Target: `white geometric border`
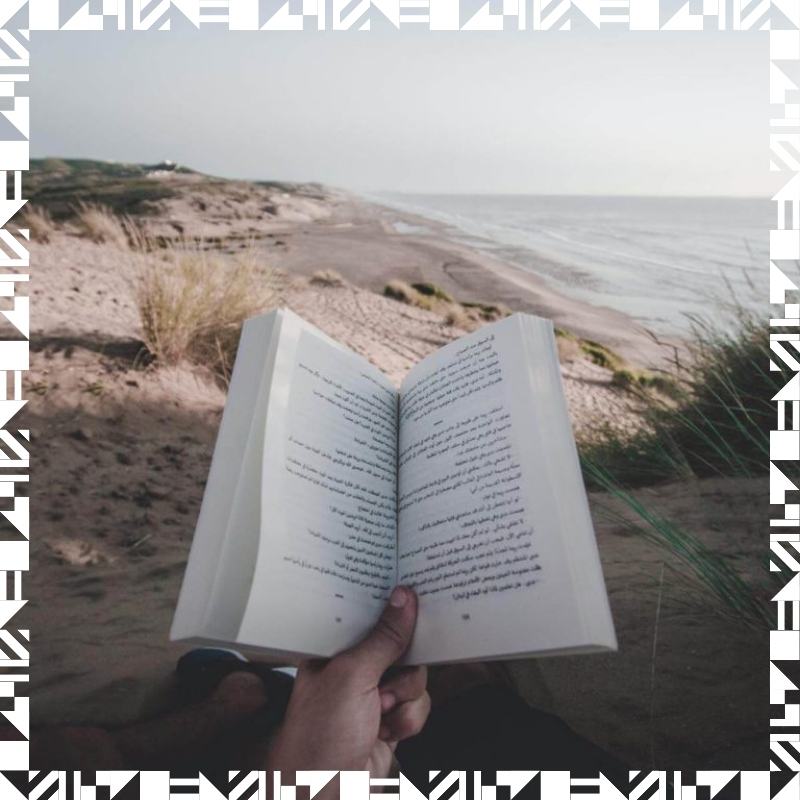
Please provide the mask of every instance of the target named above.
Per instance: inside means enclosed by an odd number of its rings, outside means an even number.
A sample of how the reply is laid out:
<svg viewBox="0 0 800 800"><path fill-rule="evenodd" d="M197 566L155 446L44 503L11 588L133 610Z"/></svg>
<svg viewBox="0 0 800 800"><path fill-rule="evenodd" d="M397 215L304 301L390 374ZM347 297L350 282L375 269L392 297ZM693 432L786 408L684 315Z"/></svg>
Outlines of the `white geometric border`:
<svg viewBox="0 0 800 800"><path fill-rule="evenodd" d="M128 0L88 0L82 5L69 7L54 0L13 0L3 4L1 27L34 30L169 30L174 21L197 28L212 25L240 31L369 30L374 23L399 29L410 27L439 31L568 30L574 25L644 31L764 30L797 28L797 0L692 0L669 4L646 0L488 0L468 15L459 0L280 0L267 11L259 0Z"/></svg>
<svg viewBox="0 0 800 800"><path fill-rule="evenodd" d="M781 513L770 521L770 568L785 578L785 586L776 596L776 624L770 635L771 770L762 772L631 773L629 786L616 788L602 776L583 780L565 773L498 773L490 784L469 773L454 773L448 784L455 794L433 791L430 796L497 797L496 785L512 798L522 786L537 787L536 795L557 800L578 796L645 798L738 797L755 800L800 798L800 694L786 673L786 663L800 661L800 498L787 472L793 473L800 461L800 291L788 273L800 260L800 96L797 71L800 64L800 0L689 0L683 4L653 0L489 0L467 14L459 0L279 0L265 10L260 0L90 0L81 5L51 0L0 0L0 111L16 132L0 142L0 239L0 312L17 330L14 340L0 340L0 511L11 527L0 545L0 634L6 653L0 651L0 699L3 717L18 731L17 741L0 740L0 770L28 770L28 631L11 626L24 602L21 583L29 567L29 503L20 487L28 481L28 430L13 427L23 405L22 374L28 370L29 302L29 232L13 233L5 226L24 204L24 175L29 165L29 99L19 85L28 82L30 31L170 30L174 26L199 28L211 25L246 31L367 30L377 27L439 31L566 31L576 27L638 31L766 30L770 46L770 169L786 176L776 197L776 224L770 235L770 302L778 306L771 324L772 369L788 368L792 377L775 397L776 421L770 443L770 501ZM118 773L12 772L0 777L0 798L72 798L140 796L145 800L173 797L270 797L295 799L295 787L264 773L231 773L225 787L199 776L189 780L165 773ZM366 800L371 793L368 775L349 773L347 800ZM423 797L400 776L381 797ZM308 774L304 785L317 784L323 776Z"/></svg>

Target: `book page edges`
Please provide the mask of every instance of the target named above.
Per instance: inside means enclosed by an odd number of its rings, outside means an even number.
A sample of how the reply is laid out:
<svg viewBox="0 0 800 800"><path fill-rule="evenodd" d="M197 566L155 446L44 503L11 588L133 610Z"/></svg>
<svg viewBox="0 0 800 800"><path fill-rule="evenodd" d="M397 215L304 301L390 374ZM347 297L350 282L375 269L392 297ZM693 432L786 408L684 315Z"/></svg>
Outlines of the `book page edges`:
<svg viewBox="0 0 800 800"><path fill-rule="evenodd" d="M312 652L298 652L260 646L243 642L232 643L228 640L204 636L191 636L180 640L190 645L201 647L220 647L227 648L232 646L247 656L252 656L276 666L297 666L302 662L312 658L321 658L320 654ZM481 662L500 661L527 658L539 658L609 652L614 651L616 647L589 644L572 647L563 647L537 651L513 651L485 656L478 658L471 656L460 659L426 660L425 665L473 663L477 660ZM415 666L424 662L401 659L396 663L400 666Z"/></svg>
<svg viewBox="0 0 800 800"><path fill-rule="evenodd" d="M170 633L170 640L184 639L205 634L205 623L210 613L219 565L228 540L237 496L241 494L241 482L247 478L242 473L248 443L260 401L268 390L267 378L271 377L271 365L277 345L283 311L277 311L248 320L244 324L221 423L218 434L191 549ZM231 641L237 632L233 630L226 633Z"/></svg>
<svg viewBox="0 0 800 800"><path fill-rule="evenodd" d="M548 401L545 405L550 424L542 426L541 435L551 467L550 481L561 523L561 530L586 638L586 648L617 651L618 646L594 530L571 423L568 415L552 322L532 315L520 314L520 321L526 334L523 338L529 348L528 361L531 366L531 378ZM547 363L538 363L535 356L542 353L548 353ZM588 652L585 648L566 652ZM546 343L545 347L537 346L537 342Z"/></svg>

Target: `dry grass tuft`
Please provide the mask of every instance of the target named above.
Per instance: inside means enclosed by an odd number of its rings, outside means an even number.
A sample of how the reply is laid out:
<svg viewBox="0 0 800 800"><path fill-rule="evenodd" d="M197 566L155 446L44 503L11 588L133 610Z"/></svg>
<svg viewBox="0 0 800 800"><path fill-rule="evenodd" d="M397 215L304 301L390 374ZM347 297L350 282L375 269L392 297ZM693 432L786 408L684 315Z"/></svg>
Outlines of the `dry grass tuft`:
<svg viewBox="0 0 800 800"><path fill-rule="evenodd" d="M449 326L458 328L462 330L471 330L474 326L474 321L466 311L462 307L454 305L451 309L447 311L444 317L445 324Z"/></svg>
<svg viewBox="0 0 800 800"><path fill-rule="evenodd" d="M339 288L345 286L345 281L341 274L334 270L330 269L316 271L311 277L309 282L313 285L332 288Z"/></svg>
<svg viewBox="0 0 800 800"><path fill-rule="evenodd" d="M155 254L143 255L136 281L136 299L146 345L159 363L169 365L188 362L206 367L216 376L225 381L229 379L242 324L248 318L277 305L280 299L281 279L277 271L262 264L252 249L236 257L226 258L203 249L200 243L184 242L170 247L159 257Z"/></svg>
<svg viewBox="0 0 800 800"><path fill-rule="evenodd" d="M411 284L411 287L420 295L449 304L455 302L453 298L444 290L435 284L428 282L418 282Z"/></svg>
<svg viewBox="0 0 800 800"><path fill-rule="evenodd" d="M459 302L444 290L433 283L421 282L410 284L400 280L392 280L384 287L384 295L391 299L441 315L446 325L469 331L479 328L482 324L500 319L511 314L510 310L502 304L478 302Z"/></svg>
<svg viewBox="0 0 800 800"><path fill-rule="evenodd" d="M427 310L432 310L434 305L432 298L424 295L408 283L400 280L392 280L384 287L384 295L389 298L406 304L411 306L415 306Z"/></svg>
<svg viewBox="0 0 800 800"><path fill-rule="evenodd" d="M508 307L501 303L471 302L463 302L462 305L476 321L491 322L507 317L512 313Z"/></svg>
<svg viewBox="0 0 800 800"><path fill-rule="evenodd" d="M81 234L96 243L110 243L125 248L129 247L131 222L126 218L120 218L106 207L98 204L81 202L78 207L76 217Z"/></svg>
<svg viewBox="0 0 800 800"><path fill-rule="evenodd" d="M46 243L50 241L51 236L55 231L56 227L52 217L46 208L29 205L24 209L19 223L19 227L29 229L31 240L41 243Z"/></svg>

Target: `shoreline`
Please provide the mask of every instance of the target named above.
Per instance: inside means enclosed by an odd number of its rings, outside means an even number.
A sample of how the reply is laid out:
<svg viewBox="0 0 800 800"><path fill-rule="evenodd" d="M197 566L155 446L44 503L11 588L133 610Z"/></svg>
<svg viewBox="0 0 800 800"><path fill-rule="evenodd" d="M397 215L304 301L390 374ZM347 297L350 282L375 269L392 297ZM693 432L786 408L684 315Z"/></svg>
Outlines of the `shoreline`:
<svg viewBox="0 0 800 800"><path fill-rule="evenodd" d="M586 339L598 341L617 352L635 366L657 368L665 362L668 354L640 324L622 312L571 297L548 285L546 279L532 272L450 238L446 232L446 225L434 219L389 207L344 191L327 189L333 212L331 220L285 230L288 250L281 255L282 266L291 273L308 276L321 269L334 269L353 285L381 294L388 281L396 279L409 283L426 282L437 285L460 301L502 303L514 311L528 312L551 319L555 325ZM398 232L394 226L399 222L413 228L422 227L432 232Z"/></svg>

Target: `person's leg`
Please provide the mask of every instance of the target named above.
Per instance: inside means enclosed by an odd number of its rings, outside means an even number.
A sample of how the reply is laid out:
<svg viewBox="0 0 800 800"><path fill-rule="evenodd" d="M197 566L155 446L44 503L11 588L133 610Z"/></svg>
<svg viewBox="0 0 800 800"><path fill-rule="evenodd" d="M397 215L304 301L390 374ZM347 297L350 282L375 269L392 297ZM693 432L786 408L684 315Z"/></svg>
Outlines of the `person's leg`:
<svg viewBox="0 0 800 800"><path fill-rule="evenodd" d="M532 708L516 692L501 668L470 665L459 686L451 678L459 673L456 667L448 668L450 677L442 696L436 698L435 676L433 687L434 706L425 728L419 735L401 744L397 753L402 772L420 787L426 785L429 770L565 770L590 775L599 772L627 779L627 768L615 758L575 732L557 716Z"/></svg>

